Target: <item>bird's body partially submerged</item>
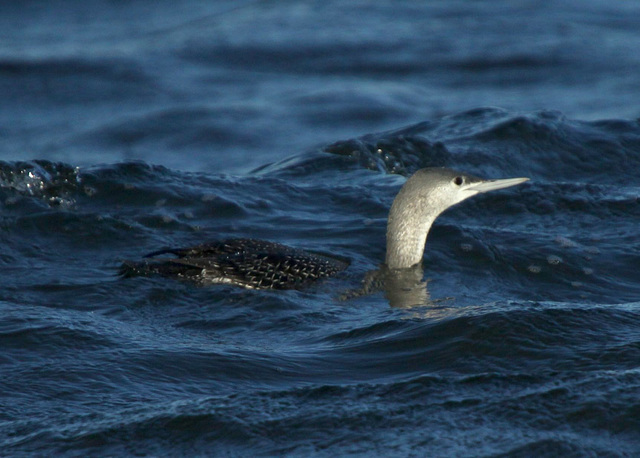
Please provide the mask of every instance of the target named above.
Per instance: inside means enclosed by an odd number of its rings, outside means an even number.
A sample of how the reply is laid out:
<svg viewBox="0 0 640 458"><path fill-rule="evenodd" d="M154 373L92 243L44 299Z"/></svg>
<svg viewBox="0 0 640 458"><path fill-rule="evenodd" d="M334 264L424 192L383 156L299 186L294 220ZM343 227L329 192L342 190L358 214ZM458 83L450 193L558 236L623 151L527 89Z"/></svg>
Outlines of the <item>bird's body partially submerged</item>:
<svg viewBox="0 0 640 458"><path fill-rule="evenodd" d="M189 279L204 284L230 284L255 289L297 289L302 288L317 280L335 275L348 267L350 261L336 256L302 250L271 242L249 239L234 239L180 249L168 249L150 253L143 262L124 262L121 271L125 276L156 274ZM444 168L425 168L417 171L405 184L396 197L390 210L387 228L387 246L385 263L387 269L409 269L422 261L427 235L436 217L448 208L476 194L513 186L529 179L519 178L496 180L486 180ZM174 255L169 258L155 258L160 255Z"/></svg>
<svg viewBox="0 0 640 458"><path fill-rule="evenodd" d="M147 260L140 262L125 262L120 271L126 276L157 274L182 278L204 284L229 284L252 289L298 289L304 287L317 280L335 275L349 266L348 260L327 254L297 249L273 242L251 239L232 239L223 241L194 246L188 248L160 250L146 255ZM174 255L169 258L157 257L162 255Z"/></svg>

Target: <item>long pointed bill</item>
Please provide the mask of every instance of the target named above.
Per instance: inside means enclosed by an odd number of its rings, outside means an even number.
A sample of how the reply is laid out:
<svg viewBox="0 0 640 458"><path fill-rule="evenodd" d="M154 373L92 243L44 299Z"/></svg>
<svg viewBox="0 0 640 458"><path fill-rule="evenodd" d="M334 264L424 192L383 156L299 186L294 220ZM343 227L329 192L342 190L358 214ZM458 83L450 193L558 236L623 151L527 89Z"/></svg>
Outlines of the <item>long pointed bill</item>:
<svg viewBox="0 0 640 458"><path fill-rule="evenodd" d="M466 190L475 191L481 193L505 188L517 185L529 180L529 178L511 178L507 179L488 180L473 184Z"/></svg>

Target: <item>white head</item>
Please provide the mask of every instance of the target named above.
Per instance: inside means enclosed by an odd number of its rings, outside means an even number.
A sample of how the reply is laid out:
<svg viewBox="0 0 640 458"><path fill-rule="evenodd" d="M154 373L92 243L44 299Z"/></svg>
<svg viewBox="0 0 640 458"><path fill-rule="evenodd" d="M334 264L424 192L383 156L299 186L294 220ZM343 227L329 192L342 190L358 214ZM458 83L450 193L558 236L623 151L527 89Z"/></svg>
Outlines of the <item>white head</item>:
<svg viewBox="0 0 640 458"><path fill-rule="evenodd" d="M518 178L491 180L485 180L472 175L445 168L425 168L419 170L407 180L396 197L390 210L387 231L387 242L386 263L389 268L408 268L420 262L423 256L427 235L431 226L438 215L448 208L464 200L477 194L513 186L528 180L528 178Z"/></svg>

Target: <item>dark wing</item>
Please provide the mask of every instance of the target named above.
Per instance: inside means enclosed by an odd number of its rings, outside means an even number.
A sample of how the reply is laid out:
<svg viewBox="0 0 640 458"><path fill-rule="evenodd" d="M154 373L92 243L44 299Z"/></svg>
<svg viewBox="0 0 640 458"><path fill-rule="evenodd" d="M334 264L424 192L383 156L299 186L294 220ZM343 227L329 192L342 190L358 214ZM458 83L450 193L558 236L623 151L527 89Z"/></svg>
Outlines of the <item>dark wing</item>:
<svg viewBox="0 0 640 458"><path fill-rule="evenodd" d="M177 249L166 249L147 254L146 258L167 254L171 254L178 257L145 261L138 263L124 263L121 272L126 276L156 274L167 276L186 278L207 284L223 283L258 289L294 289L302 287L313 281L332 276L348 267L349 263L347 259L319 253L306 251L271 242L249 239L234 239L230 240Z"/></svg>

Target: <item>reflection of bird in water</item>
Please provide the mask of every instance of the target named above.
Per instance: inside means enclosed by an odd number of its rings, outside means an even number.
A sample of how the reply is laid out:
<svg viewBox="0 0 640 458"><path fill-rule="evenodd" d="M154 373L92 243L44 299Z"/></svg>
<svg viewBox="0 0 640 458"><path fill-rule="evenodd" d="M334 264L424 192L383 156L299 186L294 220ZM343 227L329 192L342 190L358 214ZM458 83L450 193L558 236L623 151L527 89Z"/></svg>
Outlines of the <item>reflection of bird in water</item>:
<svg viewBox="0 0 640 458"><path fill-rule="evenodd" d="M120 271L126 276L157 274L188 279L204 284L230 284L255 289L298 289L320 279L333 276L349 266L349 260L332 255L298 249L271 242L249 239L232 239L224 241L184 248L161 250L147 255L147 259L140 262L125 261ZM393 202L388 218L386 258L384 269L398 272L418 266L422 260L427 236L434 221L444 210L476 194L513 186L529 180L525 178L486 180L445 168L427 168L419 170L407 180ZM167 258L154 258L165 254L174 256Z"/></svg>

